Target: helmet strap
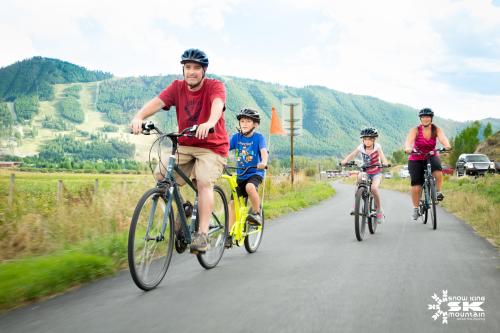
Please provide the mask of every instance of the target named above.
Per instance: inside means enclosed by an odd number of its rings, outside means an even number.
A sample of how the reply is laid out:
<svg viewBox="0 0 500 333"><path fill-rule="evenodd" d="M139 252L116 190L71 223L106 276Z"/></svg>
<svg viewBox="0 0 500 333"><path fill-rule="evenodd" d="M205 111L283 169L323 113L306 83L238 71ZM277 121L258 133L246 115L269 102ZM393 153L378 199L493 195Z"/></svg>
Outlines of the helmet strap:
<svg viewBox="0 0 500 333"><path fill-rule="evenodd" d="M244 136L246 136L250 134L254 131L256 127L254 125L249 131L245 132L244 133L240 126L237 127L237 128L239 132L240 133Z"/></svg>

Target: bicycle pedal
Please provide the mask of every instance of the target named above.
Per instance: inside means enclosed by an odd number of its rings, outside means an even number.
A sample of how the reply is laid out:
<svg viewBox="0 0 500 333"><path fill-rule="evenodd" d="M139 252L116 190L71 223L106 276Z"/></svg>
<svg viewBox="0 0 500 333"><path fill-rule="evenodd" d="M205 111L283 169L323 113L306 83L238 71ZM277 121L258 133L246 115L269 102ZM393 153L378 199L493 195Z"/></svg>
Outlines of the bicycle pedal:
<svg viewBox="0 0 500 333"><path fill-rule="evenodd" d="M205 254L206 252L207 251L203 251L192 249L190 249L190 253L193 254L197 255L200 254Z"/></svg>

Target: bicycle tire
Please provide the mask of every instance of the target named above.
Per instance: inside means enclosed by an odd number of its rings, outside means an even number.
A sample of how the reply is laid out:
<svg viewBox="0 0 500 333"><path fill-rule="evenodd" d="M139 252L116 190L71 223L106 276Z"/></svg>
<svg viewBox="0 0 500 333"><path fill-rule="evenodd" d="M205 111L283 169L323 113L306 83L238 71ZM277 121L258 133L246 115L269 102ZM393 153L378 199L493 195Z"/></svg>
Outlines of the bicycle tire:
<svg viewBox="0 0 500 333"><path fill-rule="evenodd" d="M368 226L370 234L374 234L376 231L378 223L377 224L376 217L372 215L375 213L376 213L375 204L375 202L373 196L370 195L369 202L369 211Z"/></svg>
<svg viewBox="0 0 500 333"><path fill-rule="evenodd" d="M228 205L226 197L223 190L219 186L215 185L214 188L214 206L209 226L209 232L208 236L209 240L209 249L204 253L198 253L197 258L201 266L207 269L214 268L219 262L224 252L225 246L225 241L228 231L228 223L229 219L228 214Z"/></svg>
<svg viewBox="0 0 500 333"><path fill-rule="evenodd" d="M171 261L174 239L174 219L171 209L168 213L168 220L164 235L165 236L161 237L161 231L165 218L166 201L165 194L165 189L155 188L144 193L140 199L134 211L129 231L128 244L128 259L129 269L133 280L138 287L143 290L148 291L158 286L165 276Z"/></svg>
<svg viewBox="0 0 500 333"><path fill-rule="evenodd" d="M355 234L358 241L362 241L364 237L366 228L366 212L368 208L366 199L364 198L366 189L360 186L356 192L355 197L354 220L355 230Z"/></svg>
<svg viewBox="0 0 500 333"><path fill-rule="evenodd" d="M435 184L435 180L432 178L430 182L430 209L430 213L432 222L432 226L433 230L437 230L437 216L436 212L437 200L437 194Z"/></svg>
<svg viewBox="0 0 500 333"><path fill-rule="evenodd" d="M427 187L424 183L423 189L422 187L420 202L419 200L420 217L422 220L423 224L426 224L428 219L428 208L426 202L426 195Z"/></svg>
<svg viewBox="0 0 500 333"><path fill-rule="evenodd" d="M262 222L260 226L256 226L252 225L247 222L246 225L246 230L247 234L244 240L244 244L245 248L248 253L255 253L259 247L261 243L264 229L265 221L264 209L262 207L261 212L261 220Z"/></svg>

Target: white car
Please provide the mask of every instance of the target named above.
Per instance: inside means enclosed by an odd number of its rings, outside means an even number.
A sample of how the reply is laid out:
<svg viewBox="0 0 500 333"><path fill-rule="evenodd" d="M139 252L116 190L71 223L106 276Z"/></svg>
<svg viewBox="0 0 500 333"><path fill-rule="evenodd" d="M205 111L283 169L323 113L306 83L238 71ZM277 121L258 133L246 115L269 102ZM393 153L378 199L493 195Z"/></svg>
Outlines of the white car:
<svg viewBox="0 0 500 333"><path fill-rule="evenodd" d="M399 176L402 178L406 178L410 177L409 170L408 171L408 166L404 166L400 169L399 174Z"/></svg>

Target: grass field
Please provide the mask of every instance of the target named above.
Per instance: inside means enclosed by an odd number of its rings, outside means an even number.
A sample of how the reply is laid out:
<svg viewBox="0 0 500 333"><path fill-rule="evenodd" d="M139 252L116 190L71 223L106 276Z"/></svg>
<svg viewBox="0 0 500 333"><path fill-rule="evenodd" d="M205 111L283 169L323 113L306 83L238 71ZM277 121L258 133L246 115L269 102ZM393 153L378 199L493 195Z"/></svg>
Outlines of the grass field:
<svg viewBox="0 0 500 333"><path fill-rule="evenodd" d="M137 201L143 192L154 185L151 175L58 174L16 173L12 205L9 205L10 172L0 171L0 293L0 310L5 310L36 299L60 292L79 284L104 276L112 274L126 265L126 243L130 220ZM315 182L299 176L299 180L292 189L288 181L284 180L266 183L266 199L264 205L267 220L289 212L298 210L332 196L335 192L329 184ZM59 202L57 198L58 180L63 180L64 189ZM97 191L95 193L95 179L99 179Z"/></svg>
<svg viewBox="0 0 500 333"><path fill-rule="evenodd" d="M448 211L459 217L472 226L476 232L487 239L498 248L500 245L500 177L497 175L489 175L481 178L463 177L459 178L446 176L443 185L443 192L446 197L439 205L443 207ZM409 179L385 179L382 183L382 187L409 193L410 186Z"/></svg>

